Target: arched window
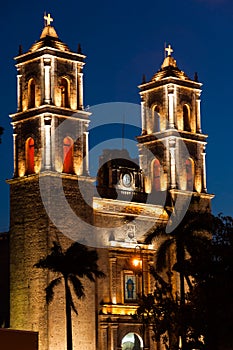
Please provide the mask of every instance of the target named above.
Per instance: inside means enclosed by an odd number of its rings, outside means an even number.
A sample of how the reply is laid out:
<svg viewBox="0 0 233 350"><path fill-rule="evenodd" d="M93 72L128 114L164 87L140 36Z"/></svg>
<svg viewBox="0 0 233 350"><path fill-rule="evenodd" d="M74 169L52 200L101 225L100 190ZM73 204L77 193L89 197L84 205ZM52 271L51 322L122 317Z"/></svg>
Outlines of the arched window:
<svg viewBox="0 0 233 350"><path fill-rule="evenodd" d="M190 108L186 103L183 107L183 119L184 131L189 131L189 132L191 131L190 120Z"/></svg>
<svg viewBox="0 0 233 350"><path fill-rule="evenodd" d="M194 169L193 160L189 158L189 159L186 160L186 176L187 182L186 189L189 191L193 191L194 174Z"/></svg>
<svg viewBox="0 0 233 350"><path fill-rule="evenodd" d="M153 187L156 191L160 191L161 187L161 185L160 180L161 182L160 175L161 175L160 172L161 169L159 160L157 159L155 159L153 163Z"/></svg>
<svg viewBox="0 0 233 350"><path fill-rule="evenodd" d="M62 78L61 81L61 107L67 107L68 109L69 105L69 84L67 79L66 78Z"/></svg>
<svg viewBox="0 0 233 350"><path fill-rule="evenodd" d="M65 137L63 141L63 172L66 173L73 173L73 140L69 137Z"/></svg>
<svg viewBox="0 0 233 350"><path fill-rule="evenodd" d="M159 115L160 109L158 105L156 105L154 109L153 118L154 116L154 130L155 132L160 131L160 113Z"/></svg>
<svg viewBox="0 0 233 350"><path fill-rule="evenodd" d="M27 139L26 144L26 174L33 174L34 172L34 141L31 137Z"/></svg>
<svg viewBox="0 0 233 350"><path fill-rule="evenodd" d="M121 342L121 344L122 350L139 350L143 349L143 341L140 335L136 334L137 333L133 333L129 332L131 333L126 334L123 338Z"/></svg>
<svg viewBox="0 0 233 350"><path fill-rule="evenodd" d="M28 108L34 108L35 106L35 82L33 78L29 80L28 85Z"/></svg>

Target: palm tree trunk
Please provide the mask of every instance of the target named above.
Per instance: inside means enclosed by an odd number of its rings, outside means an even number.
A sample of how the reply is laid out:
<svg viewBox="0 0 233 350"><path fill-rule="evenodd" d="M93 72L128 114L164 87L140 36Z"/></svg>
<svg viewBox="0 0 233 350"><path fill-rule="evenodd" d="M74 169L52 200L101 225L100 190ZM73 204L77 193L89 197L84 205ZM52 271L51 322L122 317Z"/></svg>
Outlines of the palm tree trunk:
<svg viewBox="0 0 233 350"><path fill-rule="evenodd" d="M70 296L68 283L68 279L65 275L64 279L65 283L65 294L66 312L66 328L67 346L67 350L72 350L72 326L71 311L70 300Z"/></svg>

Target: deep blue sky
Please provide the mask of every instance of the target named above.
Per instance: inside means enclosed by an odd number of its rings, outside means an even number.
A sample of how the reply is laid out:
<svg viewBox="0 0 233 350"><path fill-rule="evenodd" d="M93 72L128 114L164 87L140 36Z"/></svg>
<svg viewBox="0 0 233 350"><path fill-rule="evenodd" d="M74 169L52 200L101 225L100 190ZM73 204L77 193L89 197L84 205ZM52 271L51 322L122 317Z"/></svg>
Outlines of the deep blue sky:
<svg viewBox="0 0 233 350"><path fill-rule="evenodd" d="M28 50L32 43L38 40L43 26L43 11L50 12L54 19L53 24L59 36L72 50L76 51L78 42L82 44L83 51L87 56L85 71L85 105L94 105L113 101L140 103L137 86L145 73L148 80L158 70L162 62L164 42L171 43L174 49L174 55L180 69L184 70L191 78L196 70L202 83L203 81L202 108L202 120L203 132L209 134L207 153L207 161L208 191L217 195L212 204L214 213L222 212L228 215L232 215L233 192L232 188L233 170L232 160L233 156L233 117L232 113L233 87L233 0L173 0L161 1L149 0L141 1L137 0L99 1L46 1L12 0L1 5L0 20L1 45L0 54L0 83L1 108L0 125L4 126L5 131L0 149L1 168L0 173L0 190L1 196L0 231L8 230L9 214L9 201L8 186L4 181L12 176L12 135L8 114L16 112L16 74L13 57L17 55L19 43L23 45L24 51Z"/></svg>

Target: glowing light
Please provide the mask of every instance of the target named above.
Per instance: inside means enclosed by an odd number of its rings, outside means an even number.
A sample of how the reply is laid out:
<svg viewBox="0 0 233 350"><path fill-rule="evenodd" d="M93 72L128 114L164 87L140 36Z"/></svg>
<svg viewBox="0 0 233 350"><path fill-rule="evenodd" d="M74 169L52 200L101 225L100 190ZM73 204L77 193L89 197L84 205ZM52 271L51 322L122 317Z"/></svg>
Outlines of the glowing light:
<svg viewBox="0 0 233 350"><path fill-rule="evenodd" d="M143 264L142 263L141 259L135 258L134 258L132 262L132 263L134 267L139 267Z"/></svg>
<svg viewBox="0 0 233 350"><path fill-rule="evenodd" d="M135 314L138 307L138 305L120 305L116 304L114 305L103 305L102 310L103 314L124 315L131 315Z"/></svg>
<svg viewBox="0 0 233 350"><path fill-rule="evenodd" d="M182 338L183 337L179 336L179 349L182 349Z"/></svg>
<svg viewBox="0 0 233 350"><path fill-rule="evenodd" d="M19 171L19 176L22 177L25 175L25 169L23 167L20 169L19 169L18 173Z"/></svg>

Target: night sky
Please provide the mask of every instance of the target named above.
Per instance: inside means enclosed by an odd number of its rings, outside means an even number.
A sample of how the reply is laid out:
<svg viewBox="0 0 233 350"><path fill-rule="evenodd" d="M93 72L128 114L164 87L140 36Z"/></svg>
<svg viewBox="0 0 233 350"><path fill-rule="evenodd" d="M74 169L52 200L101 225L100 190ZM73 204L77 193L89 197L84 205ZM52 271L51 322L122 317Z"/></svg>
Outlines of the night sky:
<svg viewBox="0 0 233 350"><path fill-rule="evenodd" d="M137 86L141 83L143 73L148 81L160 67L164 56L164 42L171 43L178 66L191 78L198 72L199 80L203 83L202 104L202 130L209 135L207 150L207 184L208 192L217 195L213 201L213 210L215 214L222 212L226 215L232 215L233 192L232 188L233 170L233 117L232 113L233 89L233 0L193 0L141 1L137 0L99 1L44 1L12 0L1 5L0 20L1 45L0 54L0 79L1 109L0 124L5 130L0 147L1 168L0 173L0 192L1 196L0 231L8 231L9 219L9 189L4 180L12 177L12 131L8 115L16 112L16 71L13 58L18 54L18 47L21 43L25 53L39 37L43 27L43 17L44 11L50 12L54 20L53 24L61 40L68 44L71 50L76 51L78 43L81 43L83 52L87 55L85 70L85 106L113 102L140 103Z"/></svg>

